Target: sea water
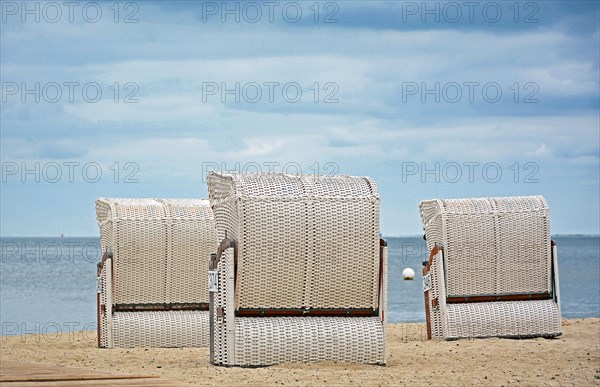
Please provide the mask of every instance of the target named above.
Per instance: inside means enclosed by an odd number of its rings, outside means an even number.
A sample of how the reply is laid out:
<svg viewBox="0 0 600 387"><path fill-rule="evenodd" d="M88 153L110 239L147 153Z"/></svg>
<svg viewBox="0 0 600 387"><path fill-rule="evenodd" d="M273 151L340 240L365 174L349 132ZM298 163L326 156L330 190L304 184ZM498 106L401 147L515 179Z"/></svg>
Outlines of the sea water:
<svg viewBox="0 0 600 387"><path fill-rule="evenodd" d="M0 266L0 319L2 335L51 333L57 331L86 329L93 331L96 327L96 265L101 255L98 238L0 238L1 255ZM556 236L552 238L557 242L562 310L563 318L600 317L600 236ZM390 322L423 322L425 317L421 278L421 262L428 258L425 243L421 237L404 237L400 238L388 238L389 254L388 281L388 307L387 316ZM402 271L409 266L416 272L415 280L403 280ZM206 282L207 278L198 278L198 281Z"/></svg>

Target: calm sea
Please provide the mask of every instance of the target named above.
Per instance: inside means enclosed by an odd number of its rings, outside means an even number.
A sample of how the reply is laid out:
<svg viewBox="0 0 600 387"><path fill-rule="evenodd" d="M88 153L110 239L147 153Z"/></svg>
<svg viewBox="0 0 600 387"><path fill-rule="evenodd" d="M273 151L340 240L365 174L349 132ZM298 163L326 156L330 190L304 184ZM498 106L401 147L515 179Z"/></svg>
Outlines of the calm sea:
<svg viewBox="0 0 600 387"><path fill-rule="evenodd" d="M30 333L50 333L60 330L96 329L96 263L100 260L99 238L1 238L0 285L0 319L3 335ZM563 318L600 317L600 236L554 236L558 246L560 285ZM421 238L409 237L405 238L389 238L388 317L391 322L416 322L425 320L421 280L420 282L421 263L427 255L425 244ZM401 273L408 266L418 273L413 281L403 281ZM198 281L207 281L204 277Z"/></svg>

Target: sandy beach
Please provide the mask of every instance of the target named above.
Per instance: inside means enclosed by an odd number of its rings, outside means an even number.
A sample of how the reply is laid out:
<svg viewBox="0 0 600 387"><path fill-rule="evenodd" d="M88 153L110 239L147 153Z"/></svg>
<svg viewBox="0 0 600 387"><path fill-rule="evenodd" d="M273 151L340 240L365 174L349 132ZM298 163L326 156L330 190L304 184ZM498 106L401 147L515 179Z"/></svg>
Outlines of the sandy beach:
<svg viewBox="0 0 600 387"><path fill-rule="evenodd" d="M389 324L387 340L388 362L386 367L335 363L289 364L260 368L214 367L208 363L208 348L180 349L97 349L95 331L79 331L72 333L2 337L0 360L18 360L57 365L81 367L96 370L118 371L137 374L154 375L195 385L443 385L575 385L579 386L600 385L600 318L575 319L563 321L564 334L559 338L518 340L498 338L454 341L426 341L424 324Z"/></svg>

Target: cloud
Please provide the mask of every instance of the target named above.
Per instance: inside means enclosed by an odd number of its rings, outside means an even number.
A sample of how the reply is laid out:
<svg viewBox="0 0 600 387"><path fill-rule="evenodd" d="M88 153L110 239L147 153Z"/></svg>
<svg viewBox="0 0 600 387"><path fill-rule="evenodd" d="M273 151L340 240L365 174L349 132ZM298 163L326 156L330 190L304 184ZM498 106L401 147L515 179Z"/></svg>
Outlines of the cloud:
<svg viewBox="0 0 600 387"><path fill-rule="evenodd" d="M127 104L121 100L118 104L111 100L105 100L95 103L82 103L65 106L65 112L75 117L87 121L96 122L146 122L169 121L173 123L184 121L200 120L207 115L215 115L214 110L211 106L204 104L199 96L193 96L177 95L161 97L143 97L132 95L133 102Z"/></svg>
<svg viewBox="0 0 600 387"><path fill-rule="evenodd" d="M545 143L542 143L541 145L532 152L531 151L530 155L538 157L541 156L546 156L550 153Z"/></svg>
<svg viewBox="0 0 600 387"><path fill-rule="evenodd" d="M236 167L236 163L299 163L306 172L316 164L337 163L342 173L375 175L388 199L382 214L390 233L402 233L415 227L393 221L422 195L511 193L532 190L532 186L497 185L403 186L397 182L402 162L499 162L506 166L531 161L539 164L541 173L554 177L551 184L536 186L567 201L573 191L590 190L588 181L597 181L600 147L598 136L599 42L598 5L585 3L585 11L563 2L538 3L537 23L515 23L508 3L502 3L504 18L496 24L481 20L458 23L403 22L402 7L411 2L337 2L339 23L314 22L310 3L302 3L305 20L296 24L282 21L254 23L223 23L217 18L203 23L202 5L185 3L139 2L138 24L114 23L110 9L99 23L22 23L16 18L2 25L2 85L1 149L3 161L95 161L107 168L117 162L137 162L142 183L135 186L139 195L184 186L186 192L197 192L205 163ZM50 81L63 85L63 99L55 104L28 96L24 104L21 93L7 95L6 81L31 88L38 81L42 90ZM82 85L98 83L103 98L91 104L82 93ZM65 82L79 82L74 102L67 100ZM283 93L285 84L299 85L303 97L290 103L295 87ZM494 87L484 92L486 85L498 86L502 92L499 101L492 101ZM278 83L271 102L267 84ZM12 185L2 191L19 199ZM256 85L260 88L261 99L253 101ZM16 218L2 218L3 224L21 221ZM451 101L457 86L461 94L457 101ZM69 186L68 195L77 195L79 191ZM597 224L587 223L586 228L597 230ZM136 103L124 103L128 95ZM476 82L473 96L468 88Z"/></svg>

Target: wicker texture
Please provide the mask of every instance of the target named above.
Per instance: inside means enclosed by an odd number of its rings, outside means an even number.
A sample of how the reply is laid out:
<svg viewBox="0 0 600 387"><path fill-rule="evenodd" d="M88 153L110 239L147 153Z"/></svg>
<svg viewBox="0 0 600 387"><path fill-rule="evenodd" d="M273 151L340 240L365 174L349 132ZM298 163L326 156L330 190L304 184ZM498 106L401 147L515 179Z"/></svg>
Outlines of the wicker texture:
<svg viewBox="0 0 600 387"><path fill-rule="evenodd" d="M432 287L429 300L439 299L439 307L429 306L432 331L432 337L456 338L463 337L507 336L551 336L561 334L560 313L557 301L512 301L450 304L446 304L447 297L500 296L525 294L554 293L553 265L549 223L549 209L543 196L437 200L421 201L420 211L429 250L437 243L443 246L443 252L439 252L434 258L431 269Z"/></svg>
<svg viewBox="0 0 600 387"><path fill-rule="evenodd" d="M239 241L239 253L236 302L237 308L377 308L377 296L379 273L379 198L375 184L370 178L294 176L275 174L223 174L211 173L209 177L209 193L215 214L218 236L224 239L225 233ZM344 275L339 275L340 266L344 266ZM270 273L266 282L265 273Z"/></svg>
<svg viewBox="0 0 600 387"><path fill-rule="evenodd" d="M235 342L234 338L235 330L235 318L233 312L234 308L234 288L233 284L234 274L234 267L231 253L231 249L223 255L218 265L219 279L219 290L215 295L215 310L213 311L214 325L212 328L213 340L214 364L233 365L237 364L234 359L235 353ZM224 312L223 317L218 317L216 309L221 308Z"/></svg>
<svg viewBox="0 0 600 387"><path fill-rule="evenodd" d="M114 254L114 304L209 302L204 282L197 279L207 277L207 260L216 243L214 220L208 201L199 199L102 199L97 200L97 218L100 226L103 251L107 246Z"/></svg>
<svg viewBox="0 0 600 387"><path fill-rule="evenodd" d="M127 348L138 347L208 347L209 316L206 311L145 311L143 312L118 312L113 314L113 334L114 346Z"/></svg>
<svg viewBox="0 0 600 387"><path fill-rule="evenodd" d="M491 302L454 304L446 304L447 323L445 327L444 337L448 339L468 337L519 337L556 336L561 334L561 327L558 308L557 304L551 300L531 301Z"/></svg>
<svg viewBox="0 0 600 387"><path fill-rule="evenodd" d="M461 200L463 199L427 201L421 204L423 218L429 243L436 240L443 243L447 265L446 272L448 296L505 294L529 292L549 292L551 288L551 276L549 212L546 202L541 196L527 197L492 198Z"/></svg>
<svg viewBox="0 0 600 387"><path fill-rule="evenodd" d="M445 300L446 298L444 290L444 283L441 258L442 260L442 253L440 252L435 257L431 269L431 281L432 287L429 293L430 300L436 299L441 300ZM445 308L435 307L431 307L431 305L427 305L430 309L430 314L432 338L439 338L443 337L442 326L442 322L445 318Z"/></svg>
<svg viewBox="0 0 600 387"><path fill-rule="evenodd" d="M112 347L112 341L108 337L110 328L109 325L112 319L107 316L110 314L108 298L108 293L107 274L110 270L112 260L108 259L106 263L102 268L101 272L98 279L100 288L99 297L100 306L103 306L103 310L98 311L98 319L99 341L98 346L104 348Z"/></svg>
<svg viewBox="0 0 600 387"><path fill-rule="evenodd" d="M106 347L118 346L125 341L118 341L119 330L129 325L117 325L112 312L112 305L174 304L183 303L208 303L208 296L206 288L207 262L216 245L214 218L208 200L198 199L113 199L99 198L96 203L97 220L100 228L102 251L110 250L113 254L111 273L102 272L101 304L106 308L100 317L100 345ZM208 323L190 324L174 315L171 320L158 316L164 319L156 322L156 331L152 337L162 334L159 329L189 330L190 339L177 339L182 343L194 343L193 346L208 344L208 329L202 332L203 339L196 339L198 333L193 331L197 325L207 327ZM158 343L162 346L180 346L174 343L169 345L165 340L144 339L135 335L126 340L137 340L139 347L148 342ZM135 313L129 316L133 321L139 321L140 327L144 327L151 315L158 312L139 312L152 313L139 319ZM202 319L208 321L208 311L194 311L196 316L203 314ZM118 321L128 321L125 315L132 312L122 312ZM174 328L176 324L183 324L188 327ZM127 341L127 346L132 346L135 341ZM152 332L149 324L145 331ZM112 276L110 282L106 275Z"/></svg>
<svg viewBox="0 0 600 387"><path fill-rule="evenodd" d="M220 281L214 304L216 308L223 308L223 316L214 315L214 363L226 365L260 365L327 360L385 364L384 347L384 330L381 317L235 317L233 313L241 308L274 309L290 308L321 309L356 308L378 310L380 301L379 195L374 181L369 178L297 176L276 174L241 174L211 173L208 178L209 192L219 238L232 237L237 241L238 251L237 270L232 263L232 248L222 256L218 266ZM382 293L381 302L385 306L386 298Z"/></svg>
<svg viewBox="0 0 600 387"><path fill-rule="evenodd" d="M270 317L266 318L236 318L235 332L236 350L236 362L241 365L250 365L261 364L266 365L282 363L327 361L354 362L373 364L382 362L384 355L384 343L383 326L379 317Z"/></svg>

